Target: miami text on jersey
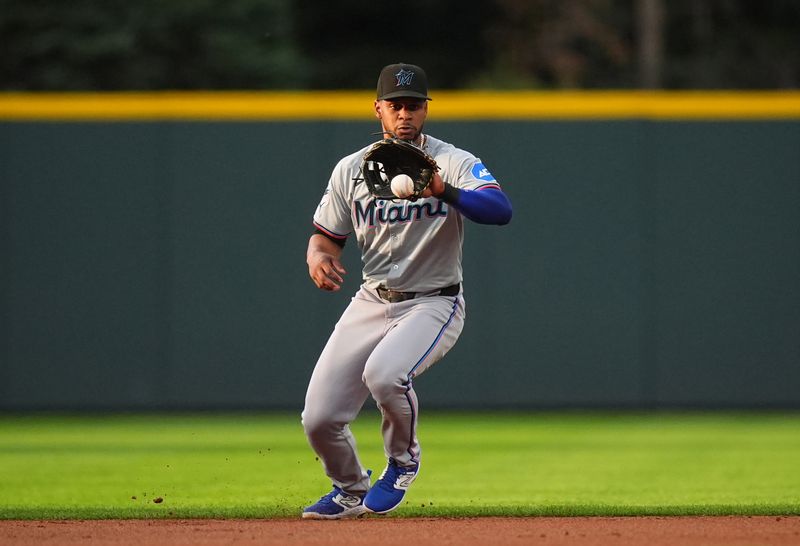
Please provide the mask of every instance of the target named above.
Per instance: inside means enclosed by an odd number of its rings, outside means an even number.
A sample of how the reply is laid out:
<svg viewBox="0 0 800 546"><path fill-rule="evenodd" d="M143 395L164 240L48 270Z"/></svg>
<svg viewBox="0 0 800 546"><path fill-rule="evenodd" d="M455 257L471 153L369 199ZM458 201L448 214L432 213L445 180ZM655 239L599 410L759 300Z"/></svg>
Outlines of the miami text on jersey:
<svg viewBox="0 0 800 546"><path fill-rule="evenodd" d="M367 201L366 209L363 202L358 200L354 201L356 228L363 224L369 227L374 227L378 224L390 224L410 222L426 218L431 218L439 216L447 216L447 207L444 202L439 200L414 203L407 201L396 203L389 201L371 199Z"/></svg>

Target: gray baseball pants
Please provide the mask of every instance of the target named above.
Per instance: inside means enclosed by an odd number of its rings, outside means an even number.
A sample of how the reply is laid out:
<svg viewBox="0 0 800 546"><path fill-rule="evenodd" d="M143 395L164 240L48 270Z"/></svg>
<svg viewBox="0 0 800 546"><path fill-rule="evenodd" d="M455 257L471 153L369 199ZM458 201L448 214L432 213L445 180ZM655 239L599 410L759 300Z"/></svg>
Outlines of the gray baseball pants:
<svg viewBox="0 0 800 546"><path fill-rule="evenodd" d="M369 477L359 460L355 440L348 424L355 419L370 394L382 413L382 431L385 455L396 460L399 466L409 466L419 461L420 448L416 433L418 402L412 386L413 380L445 355L455 344L463 328L465 315L463 295L420 297L402 302L390 303L378 297L375 291L362 286L343 313L316 364L308 386L302 418L305 433L311 446L320 458L326 473L334 485L351 494L364 494L370 487Z"/></svg>

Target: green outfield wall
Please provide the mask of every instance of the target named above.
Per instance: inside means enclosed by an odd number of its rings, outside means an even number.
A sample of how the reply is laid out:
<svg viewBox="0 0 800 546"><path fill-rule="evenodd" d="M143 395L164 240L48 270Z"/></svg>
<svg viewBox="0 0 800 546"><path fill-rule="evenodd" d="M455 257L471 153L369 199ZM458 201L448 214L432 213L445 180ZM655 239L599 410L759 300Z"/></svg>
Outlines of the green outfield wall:
<svg viewBox="0 0 800 546"><path fill-rule="evenodd" d="M515 208L512 223L502 228L468 224L465 248L466 327L455 349L415 383L425 407L800 407L800 116L791 111L739 117L730 108L726 116L658 115L655 110L575 116L489 116L485 119L436 118L432 109L427 131L478 154L505 188ZM84 115L15 116L0 103L0 409L211 409L300 408L315 359L358 282L359 261L353 240L346 246L347 283L340 294L320 293L309 280L304 258L314 210L336 160L373 140L376 123L354 111L341 119L261 118L151 114Z"/></svg>

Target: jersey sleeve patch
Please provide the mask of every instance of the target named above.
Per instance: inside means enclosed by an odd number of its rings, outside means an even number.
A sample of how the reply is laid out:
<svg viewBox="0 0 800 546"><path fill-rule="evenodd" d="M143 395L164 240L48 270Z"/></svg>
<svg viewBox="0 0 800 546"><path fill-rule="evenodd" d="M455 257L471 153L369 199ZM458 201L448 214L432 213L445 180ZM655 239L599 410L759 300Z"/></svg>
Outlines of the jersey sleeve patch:
<svg viewBox="0 0 800 546"><path fill-rule="evenodd" d="M471 171L473 176L477 179L482 180L488 182L493 182L497 180L494 177L482 162L476 162Z"/></svg>

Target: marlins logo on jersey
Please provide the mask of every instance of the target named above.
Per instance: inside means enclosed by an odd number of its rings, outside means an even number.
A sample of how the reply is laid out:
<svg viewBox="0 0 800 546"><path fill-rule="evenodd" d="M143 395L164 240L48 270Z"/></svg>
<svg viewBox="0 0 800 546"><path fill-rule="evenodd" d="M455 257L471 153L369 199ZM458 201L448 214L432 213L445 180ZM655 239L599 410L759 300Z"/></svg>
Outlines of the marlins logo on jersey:
<svg viewBox="0 0 800 546"><path fill-rule="evenodd" d="M355 226L366 226L372 228L382 224L403 224L429 218L444 217L448 215L447 208L443 201L429 199L414 203L407 201L398 204L390 201L379 200L376 205L376 200L370 199L365 207L360 200L354 201Z"/></svg>
<svg viewBox="0 0 800 546"><path fill-rule="evenodd" d="M331 191L331 188L330 183L324 192L324 193L318 206L318 209L323 207L326 206L329 200L329 196Z"/></svg>

